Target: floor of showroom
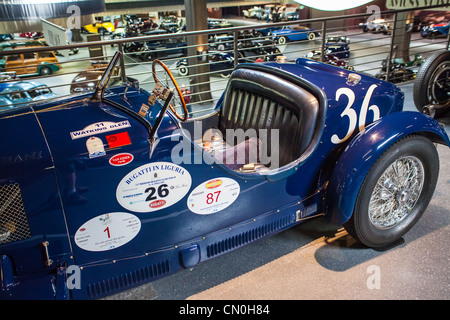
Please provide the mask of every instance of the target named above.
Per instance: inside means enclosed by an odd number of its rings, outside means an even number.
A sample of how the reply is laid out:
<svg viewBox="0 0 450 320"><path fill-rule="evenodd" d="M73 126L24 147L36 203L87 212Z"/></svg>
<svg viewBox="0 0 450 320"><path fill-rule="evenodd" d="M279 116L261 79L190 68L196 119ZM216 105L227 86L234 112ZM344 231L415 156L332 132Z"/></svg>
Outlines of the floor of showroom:
<svg viewBox="0 0 450 320"><path fill-rule="evenodd" d="M383 251L374 250L360 245L338 226L328 224L324 218L308 221L276 235L252 244L199 265L145 285L105 298L109 300L119 299L192 300L254 300L351 299L449 299L450 254L448 248L450 226L450 202L447 194L450 181L450 148L438 145L441 169L438 184L432 200L422 218L397 245ZM412 83L399 85L405 94L405 110L416 111L412 98ZM446 130L449 135L450 118L445 118L441 121L447 124Z"/></svg>

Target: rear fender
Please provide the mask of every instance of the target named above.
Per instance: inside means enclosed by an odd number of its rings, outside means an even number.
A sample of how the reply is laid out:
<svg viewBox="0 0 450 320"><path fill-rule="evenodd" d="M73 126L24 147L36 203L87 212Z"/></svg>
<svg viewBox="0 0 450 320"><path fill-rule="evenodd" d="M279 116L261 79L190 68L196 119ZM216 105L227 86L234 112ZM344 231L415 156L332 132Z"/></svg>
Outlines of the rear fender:
<svg viewBox="0 0 450 320"><path fill-rule="evenodd" d="M450 146L450 142L446 133L440 125L433 119L423 114L416 112L397 112L384 117L368 126L352 139L352 140L338 160L328 185L327 190L326 215L331 222L339 225L344 223L351 217L359 190L368 172L379 157L392 145L397 141L411 134L419 134L428 138L432 141Z"/></svg>

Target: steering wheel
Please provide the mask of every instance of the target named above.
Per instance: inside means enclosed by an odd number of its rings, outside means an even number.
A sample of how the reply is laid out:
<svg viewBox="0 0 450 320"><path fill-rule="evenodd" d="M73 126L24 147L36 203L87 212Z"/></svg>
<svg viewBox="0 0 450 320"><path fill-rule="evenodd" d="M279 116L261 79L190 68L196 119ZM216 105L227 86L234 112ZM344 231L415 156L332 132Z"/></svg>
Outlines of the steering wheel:
<svg viewBox="0 0 450 320"><path fill-rule="evenodd" d="M188 116L188 112L187 107L179 86L168 68L164 63L157 59L154 59L152 66L152 72L155 83L159 83L166 88L174 88L174 92L173 97L169 106L172 111L177 118L182 121L186 121ZM183 112L183 116L178 114L174 108L180 105Z"/></svg>

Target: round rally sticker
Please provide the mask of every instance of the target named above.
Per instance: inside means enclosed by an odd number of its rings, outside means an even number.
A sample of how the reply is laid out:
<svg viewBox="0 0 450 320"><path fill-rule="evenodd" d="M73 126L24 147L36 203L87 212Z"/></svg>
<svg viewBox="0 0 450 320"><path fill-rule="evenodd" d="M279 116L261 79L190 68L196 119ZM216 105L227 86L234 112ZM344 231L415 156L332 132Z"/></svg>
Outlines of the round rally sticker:
<svg viewBox="0 0 450 320"><path fill-rule="evenodd" d="M206 181L195 188L189 195L187 203L189 209L196 214L212 214L220 211L231 205L237 198L240 192L240 186L235 180L228 178L218 178Z"/></svg>
<svg viewBox="0 0 450 320"><path fill-rule="evenodd" d="M114 212L112 213L104 214L91 219L83 224L76 232L74 238L76 245L82 249L89 251L106 251L114 249L126 244L134 238L139 233L141 226L141 221L135 216L131 214L123 212Z"/></svg>
<svg viewBox="0 0 450 320"><path fill-rule="evenodd" d="M175 164L167 162L156 162L144 165L137 168L125 176L118 185L116 192L116 198L120 205L126 209L135 212L151 212L167 208L181 200L188 192L191 186L191 177L188 171L181 167Z"/></svg>

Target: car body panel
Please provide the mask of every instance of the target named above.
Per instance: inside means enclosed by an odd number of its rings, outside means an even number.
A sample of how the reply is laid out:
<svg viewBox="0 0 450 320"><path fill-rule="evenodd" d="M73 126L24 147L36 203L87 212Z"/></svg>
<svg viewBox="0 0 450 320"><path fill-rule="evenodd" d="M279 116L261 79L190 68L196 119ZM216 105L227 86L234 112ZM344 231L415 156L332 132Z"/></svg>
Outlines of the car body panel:
<svg viewBox="0 0 450 320"><path fill-rule="evenodd" d="M275 40L279 39L280 37L284 37L289 41L294 41L307 40L310 33L312 33L316 34L316 33L313 29L299 26L300 27L293 27L295 28L287 27L283 27L282 29L274 30L272 31L272 35Z"/></svg>
<svg viewBox="0 0 450 320"><path fill-rule="evenodd" d="M51 51L47 52L42 52L22 54L14 54L8 55L3 57L2 62L3 68L8 72L16 72L17 76L21 77L25 76L38 75L40 74L43 68L49 68L51 72L55 72L61 69L61 66L54 52Z"/></svg>
<svg viewBox="0 0 450 320"><path fill-rule="evenodd" d="M0 103L0 107L4 107L6 105L22 105L28 102L33 102L48 99L55 98L58 96L49 88L44 84L37 81L11 81L13 82L0 83L0 92L1 96L4 100Z"/></svg>
<svg viewBox="0 0 450 320"><path fill-rule="evenodd" d="M99 29L100 30L105 30L110 33L112 33L116 30L115 29L114 25L110 22L97 22L99 21L83 26L83 30L90 33L100 33Z"/></svg>
<svg viewBox="0 0 450 320"><path fill-rule="evenodd" d="M446 22L448 23L444 23L432 24L428 26L423 27L421 31L421 36L424 37L429 37L444 36L448 35L450 26L450 23Z"/></svg>

